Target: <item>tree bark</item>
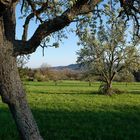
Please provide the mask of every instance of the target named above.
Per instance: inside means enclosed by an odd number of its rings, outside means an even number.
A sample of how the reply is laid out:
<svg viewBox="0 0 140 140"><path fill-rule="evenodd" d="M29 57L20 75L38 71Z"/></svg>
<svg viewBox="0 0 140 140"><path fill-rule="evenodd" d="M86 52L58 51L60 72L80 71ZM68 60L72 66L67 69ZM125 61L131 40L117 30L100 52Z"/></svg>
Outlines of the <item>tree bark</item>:
<svg viewBox="0 0 140 140"><path fill-rule="evenodd" d="M0 94L4 103L8 104L8 106L11 112L14 119L21 138L23 140L42 140L42 137L41 137L36 123L29 107L26 99L26 95L21 82L18 71L16 63L16 59L13 55L13 43L9 40L6 39L3 20L0 16Z"/></svg>
<svg viewBox="0 0 140 140"><path fill-rule="evenodd" d="M106 94L111 95L112 93L112 81L109 81L106 86Z"/></svg>

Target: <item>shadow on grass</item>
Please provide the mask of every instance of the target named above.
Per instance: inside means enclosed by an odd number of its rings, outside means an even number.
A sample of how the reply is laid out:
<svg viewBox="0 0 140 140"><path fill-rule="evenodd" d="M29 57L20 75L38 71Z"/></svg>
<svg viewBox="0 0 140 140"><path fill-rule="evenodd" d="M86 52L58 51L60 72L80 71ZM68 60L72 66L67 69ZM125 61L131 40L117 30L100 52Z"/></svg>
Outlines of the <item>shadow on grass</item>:
<svg viewBox="0 0 140 140"><path fill-rule="evenodd" d="M137 113L129 111L118 112L108 111L101 111L91 112L87 111L81 112L58 111L54 110L54 111L41 110L37 110L33 110L34 113L41 131L41 133L45 139L54 140L136 140L140 139L140 112Z"/></svg>
<svg viewBox="0 0 140 140"><path fill-rule="evenodd" d="M89 83L85 84L81 85L83 84L74 84L76 85L72 84L58 84L57 86L53 85L50 86L53 86L58 87L56 86L61 87L83 87L84 89L84 87L88 88L99 87L99 83L98 85L96 84L94 85L93 83L90 87L88 84Z"/></svg>
<svg viewBox="0 0 140 140"><path fill-rule="evenodd" d="M15 125L14 121L11 114L10 115L10 110L9 112L8 108L1 108L0 106L0 140L19 140L19 138L16 126Z"/></svg>
<svg viewBox="0 0 140 140"><path fill-rule="evenodd" d="M81 85L75 84L76 85L68 84L66 85L65 83L64 85L62 84L55 85L55 82L54 84L48 85L38 85L40 84L36 85L24 85L26 86L35 87L33 86L38 87L65 87L63 88L68 87L74 87L78 88L76 87L88 88L92 88L99 87L99 85L96 85L88 86L88 83L87 85L83 84L85 85Z"/></svg>
<svg viewBox="0 0 140 140"><path fill-rule="evenodd" d="M126 106L128 107L122 106L114 106L115 110L111 109L109 111L108 106L104 106L104 110L88 111L78 111L56 110L52 110L33 108L32 110L37 122L41 132L41 134L44 138L44 140L139 140L140 138L140 107L138 106L135 107L131 106ZM15 125L10 114L8 110L4 108L3 107L0 111L0 140L18 140L18 136Z"/></svg>
<svg viewBox="0 0 140 140"><path fill-rule="evenodd" d="M131 91L127 91L127 93L132 94L139 94L140 96L140 90L133 90Z"/></svg>
<svg viewBox="0 0 140 140"><path fill-rule="evenodd" d="M83 87L90 88L95 87L99 87L100 84L94 83L96 84L92 83L90 87L88 82L86 83L65 83L61 82L63 83L59 82L61 83L58 82L56 86L55 83L56 85L55 81L53 84L53 82L51 83L47 82L49 83L45 82L44 83L40 82L42 83L37 82L35 83L24 83L25 86L28 86L33 87L31 86L35 87L33 86L40 87Z"/></svg>
<svg viewBox="0 0 140 140"><path fill-rule="evenodd" d="M60 91L54 91L56 90L52 91L41 91L33 90L31 91L27 90L28 93L39 94L53 94L66 95L82 95L80 94L85 95L90 95L94 94L95 96L95 94L102 95L97 91L79 91L81 90L77 91L62 91L64 90Z"/></svg>
<svg viewBox="0 0 140 140"><path fill-rule="evenodd" d="M82 95L80 94L85 95L93 95L91 94L96 95L107 95L105 94L100 93L98 90L92 90L94 91L90 90L91 91L81 90L76 91L74 90L66 90L68 91L64 90L56 90L58 89L54 90L56 89L49 91L51 90L47 90L47 89L43 91L44 90L40 91L42 90L28 90L27 88L27 92L29 93L40 94L58 94L63 95L61 94L66 95ZM119 88L114 88L116 91L116 89L119 91L117 91L113 94L111 95L117 94L115 95L126 94L140 94L140 90L130 90L132 91L126 90L119 90Z"/></svg>

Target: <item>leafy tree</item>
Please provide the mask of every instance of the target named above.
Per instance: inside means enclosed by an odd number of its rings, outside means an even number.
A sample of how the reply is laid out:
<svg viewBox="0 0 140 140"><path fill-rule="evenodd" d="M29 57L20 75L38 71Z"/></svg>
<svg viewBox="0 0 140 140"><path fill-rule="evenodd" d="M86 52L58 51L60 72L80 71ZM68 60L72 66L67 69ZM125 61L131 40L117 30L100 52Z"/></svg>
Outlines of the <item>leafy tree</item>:
<svg viewBox="0 0 140 140"><path fill-rule="evenodd" d="M107 35L106 42L101 42L101 41L98 37L98 40L93 37L88 37L84 40L86 43L84 47L77 53L78 55L77 62L88 69L86 72L87 74L88 72L91 77L94 75L100 75L100 78L103 83L101 86L101 92L106 94L110 94L113 92L112 87L112 82L117 74L121 72L125 69L130 72L132 71L136 71L139 69L140 65L140 53L138 49L135 48L137 47L130 45L125 45L120 39L120 34L121 36L123 35L121 31L119 29L115 30L112 29L111 32L113 32L112 37L110 35L109 31L105 31L103 35ZM114 37L115 35L115 39ZM110 38L110 42L109 40Z"/></svg>
<svg viewBox="0 0 140 140"><path fill-rule="evenodd" d="M134 76L133 76L132 72L131 72L126 69L127 70L123 70L115 76L114 81L119 82L134 82L135 80Z"/></svg>
<svg viewBox="0 0 140 140"><path fill-rule="evenodd" d="M90 12L92 12L95 14L98 14L98 8L95 7L103 0L64 0L66 1L58 0L40 0L42 1L36 0L23 0L21 6L20 4L22 17L25 19L25 23L23 27L23 32L21 40L15 38L16 30L16 12L15 14L17 4L19 4L19 0L0 0L0 65L1 63L0 72L0 93L3 102L7 104L12 114L18 129L21 139L26 140L42 140L36 123L31 112L26 99L25 92L22 85L18 72L16 61L16 57L19 55L23 55L30 54L36 51L37 48L41 45L42 48L48 46L49 39L53 36L57 38L57 41L51 46L58 47L58 40L62 40L62 37L66 38L65 34L65 30L61 30L73 22L77 22L80 28L87 22L89 18L87 15ZM134 0L124 1L120 0L121 5L122 9L119 16L121 16L126 20L126 18L131 16L135 22L135 29L139 29L139 23L137 17L139 13L139 0ZM33 34L30 38L26 38L28 37L29 24L32 19L36 19L32 21L38 22L38 26ZM96 13L93 12L96 8ZM84 23L82 26L82 21ZM94 18L91 19L95 20Z"/></svg>
<svg viewBox="0 0 140 140"><path fill-rule="evenodd" d="M20 76L20 77L22 80L26 80L27 78L27 74L28 68L24 66L28 63L28 62L30 58L30 56L28 55L24 56L18 56L16 62L17 60L17 65Z"/></svg>
<svg viewBox="0 0 140 140"><path fill-rule="evenodd" d="M128 44L126 40L126 33L125 35L126 28L123 23L124 21L118 18L117 20L115 13L111 13L112 8L111 8L106 10L106 8L104 11L108 18L106 22L109 24L104 27L103 23L99 28L98 28L96 33L90 32L80 36L81 42L80 42L84 47L78 52L77 53L78 55L77 62L88 69L88 71L87 71L89 74L100 75L101 79L103 83L100 88L100 91L105 94L111 94L115 92L112 89L112 82L117 74L124 70L132 71L137 70L140 66L140 53L136 46L132 43L133 44ZM107 15L108 11L110 14Z"/></svg>

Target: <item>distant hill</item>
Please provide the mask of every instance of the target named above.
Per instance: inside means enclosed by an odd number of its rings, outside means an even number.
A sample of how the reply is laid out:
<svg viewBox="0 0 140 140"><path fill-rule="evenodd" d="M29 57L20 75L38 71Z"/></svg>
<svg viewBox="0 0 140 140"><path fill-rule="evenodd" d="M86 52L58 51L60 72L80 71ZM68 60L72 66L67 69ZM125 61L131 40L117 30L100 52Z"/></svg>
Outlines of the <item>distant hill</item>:
<svg viewBox="0 0 140 140"><path fill-rule="evenodd" d="M51 68L58 70L68 69L73 70L80 70L80 65L78 64L72 64L65 66L61 66L53 67Z"/></svg>

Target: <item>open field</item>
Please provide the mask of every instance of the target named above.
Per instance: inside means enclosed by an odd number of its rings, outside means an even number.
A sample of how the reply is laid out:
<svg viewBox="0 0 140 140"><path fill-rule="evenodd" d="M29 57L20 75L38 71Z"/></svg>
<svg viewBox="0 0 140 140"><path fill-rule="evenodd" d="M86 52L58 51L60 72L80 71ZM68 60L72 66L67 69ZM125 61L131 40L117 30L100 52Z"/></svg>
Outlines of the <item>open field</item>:
<svg viewBox="0 0 140 140"><path fill-rule="evenodd" d="M126 93L118 95L114 95L110 97L103 95L98 95L97 92L100 83L93 83L91 87L88 86L88 83L84 82L70 81L61 81L57 86L52 82L24 82L27 92L27 97L32 110L37 122L40 129L41 133L45 140L140 140L140 83L128 83L126 86L126 83L114 83L114 87L122 90L126 92ZM15 125L9 112L6 105L2 104L0 99L0 140L19 140Z"/></svg>

